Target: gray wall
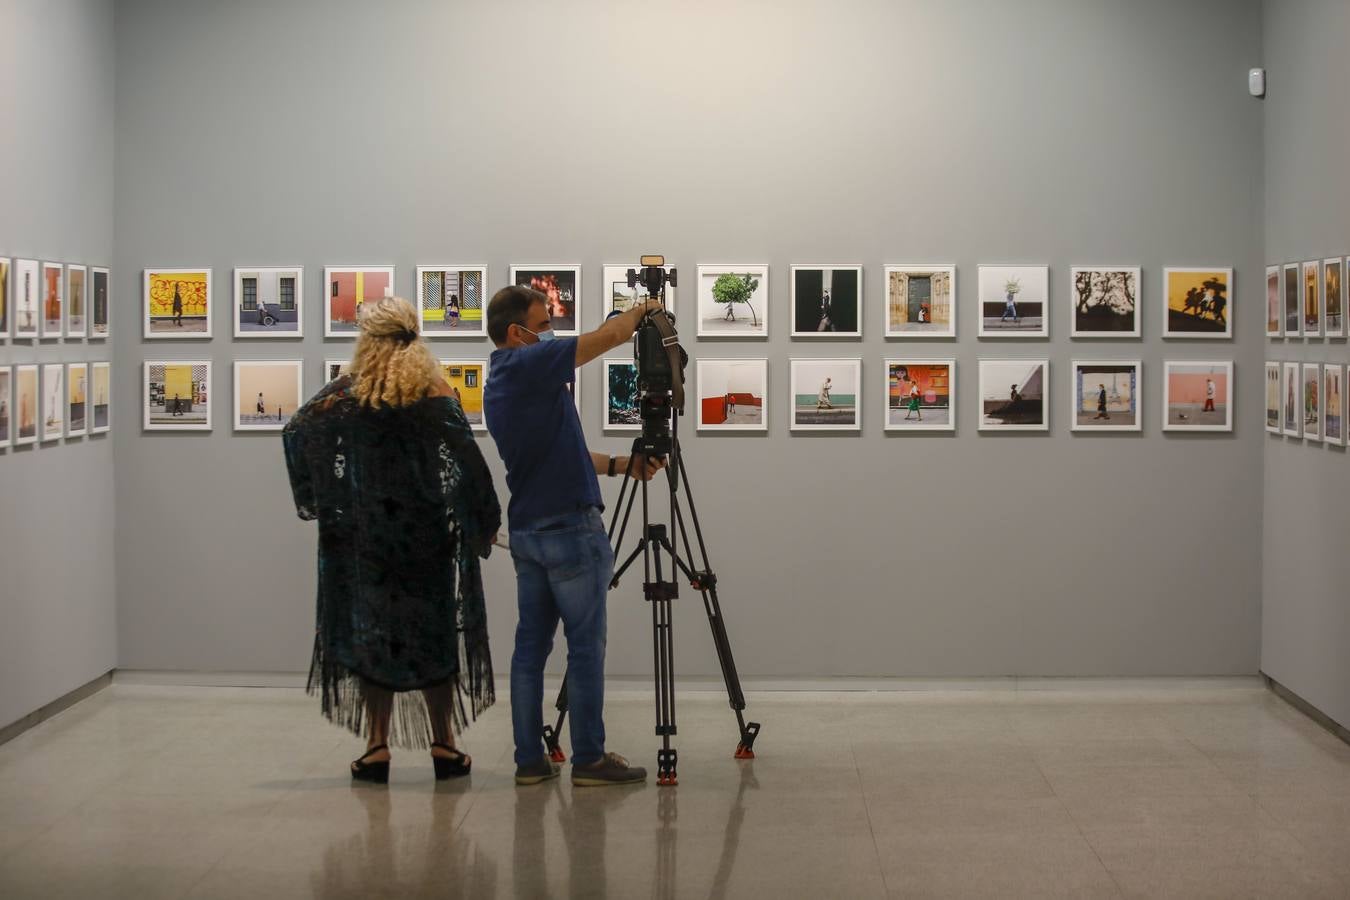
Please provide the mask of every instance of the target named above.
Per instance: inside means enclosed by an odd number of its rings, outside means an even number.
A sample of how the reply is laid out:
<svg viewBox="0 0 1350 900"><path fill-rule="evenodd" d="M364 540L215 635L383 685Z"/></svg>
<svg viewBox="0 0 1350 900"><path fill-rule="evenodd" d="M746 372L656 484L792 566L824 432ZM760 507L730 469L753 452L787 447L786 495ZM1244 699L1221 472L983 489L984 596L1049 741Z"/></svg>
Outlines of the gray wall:
<svg viewBox="0 0 1350 900"><path fill-rule="evenodd" d="M113 261L113 135L114 57L112 0L8 0L0 6L0 31L5 45L0 55L0 199L0 255L106 267ZM0 451L0 727L14 721L116 666L113 441L104 434ZM111 359L114 341L0 341L0 365L40 362L63 363ZM113 333L128 325L113 318ZM124 427L114 407L114 428Z"/></svg>
<svg viewBox="0 0 1350 900"><path fill-rule="evenodd" d="M1350 726L1350 646L1350 557L1344 551L1350 519L1346 450L1268 434L1264 443L1264 599L1261 668L1343 725ZM1344 52L1342 36L1350 32L1350 7L1340 0L1267 0L1264 11L1265 59L1269 74L1269 96L1265 103L1266 200L1265 215L1267 261L1274 264L1350 254L1350 202L1346 161L1350 156L1350 126L1345 113L1345 88L1350 82L1350 61ZM1270 340L1266 357L1272 360L1346 364L1347 349L1345 340Z"/></svg>
<svg viewBox="0 0 1350 900"><path fill-rule="evenodd" d="M321 339L320 274L325 263L395 263L398 291L410 295L417 263L486 261L499 287L511 262L581 262L588 322L598 321L600 265L661 251L692 281L698 262L766 262L772 266L773 337L768 343L688 341L693 356L770 356L771 435L688 437L686 449L723 584L723 603L743 673L824 675L1191 674L1253 673L1258 663L1261 484L1261 105L1245 94L1245 69L1260 62L1261 11L1257 0L678 3L519 3L120 0L117 7L117 294L129 309L145 265L215 267L217 335L226 335L233 265L305 264L308 337L301 343L146 344L123 332L116 402L134 409L143 358L208 356L216 362L216 432L203 436L118 430L120 665L148 669L299 670L311 648L314 529L293 519L276 437L232 435L226 415L231 359L304 356L312 390L323 358L351 348ZM957 357L960 411L956 437L884 436L880 414L881 359L903 354ZM959 341L903 345L880 338L883 263L952 260L958 265ZM789 435L785 413L789 356L863 356L865 427L860 437ZM864 341L796 344L788 338L788 265L805 261L865 264ZM976 264L1014 260L1052 266L1052 339L1027 343L975 339ZM1070 342L1065 301L1070 265L1109 262L1144 266L1143 341ZM978 357L1051 357L1052 434L985 437L975 432ZM1159 428L1163 359L1235 358L1239 409L1234 435L1164 437ZM1158 309L1163 265L1213 264L1236 268L1236 341L1163 343ZM1070 359L1143 358L1145 427L1138 436L1075 436L1067 419ZM649 672L649 616L632 582L611 599L610 671ZM505 672L514 622L514 580L505 557L487 565L497 667ZM676 638L684 672L717 671L699 604L680 608ZM619 451L628 439L601 436L599 366L584 373L585 423L595 447ZM487 344L445 344L447 354L487 355ZM663 35L653 62L643 63L642 40ZM660 112L660 128L642 132L641 109Z"/></svg>

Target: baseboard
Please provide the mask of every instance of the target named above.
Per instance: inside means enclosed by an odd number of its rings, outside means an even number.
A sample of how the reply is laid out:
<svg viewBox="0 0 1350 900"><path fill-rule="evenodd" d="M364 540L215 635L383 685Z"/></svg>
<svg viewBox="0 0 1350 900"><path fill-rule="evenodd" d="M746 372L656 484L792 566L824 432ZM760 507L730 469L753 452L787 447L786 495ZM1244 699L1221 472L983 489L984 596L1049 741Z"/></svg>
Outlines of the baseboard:
<svg viewBox="0 0 1350 900"><path fill-rule="evenodd" d="M1262 671L1261 675L1268 688L1275 694L1342 741L1350 745L1350 729L1336 721L1293 691Z"/></svg>
<svg viewBox="0 0 1350 900"><path fill-rule="evenodd" d="M21 734L109 686L113 680L113 671L109 671L67 693L12 723L0 728L0 745L7 743Z"/></svg>

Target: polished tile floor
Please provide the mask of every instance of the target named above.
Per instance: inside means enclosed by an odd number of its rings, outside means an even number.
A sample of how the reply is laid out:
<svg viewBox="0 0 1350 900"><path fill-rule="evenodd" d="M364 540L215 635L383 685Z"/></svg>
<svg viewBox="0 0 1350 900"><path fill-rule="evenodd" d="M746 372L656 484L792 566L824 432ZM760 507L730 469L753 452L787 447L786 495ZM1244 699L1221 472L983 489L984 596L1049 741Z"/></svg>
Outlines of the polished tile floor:
<svg viewBox="0 0 1350 900"><path fill-rule="evenodd" d="M680 698L681 786L574 790L565 781L519 790L510 782L509 719L504 701L471 729L464 744L476 759L470 779L438 785L421 754L397 753L389 787L352 786L344 771L359 742L319 719L315 702L297 690L185 688L116 685L0 748L0 897L144 898L389 897L1112 897L1350 897L1350 749L1250 680L1182 686L882 693L756 693L749 700L764 729L754 762L733 761L734 729L722 695L696 692ZM655 757L647 694L615 693L608 704L611 747L649 764Z"/></svg>

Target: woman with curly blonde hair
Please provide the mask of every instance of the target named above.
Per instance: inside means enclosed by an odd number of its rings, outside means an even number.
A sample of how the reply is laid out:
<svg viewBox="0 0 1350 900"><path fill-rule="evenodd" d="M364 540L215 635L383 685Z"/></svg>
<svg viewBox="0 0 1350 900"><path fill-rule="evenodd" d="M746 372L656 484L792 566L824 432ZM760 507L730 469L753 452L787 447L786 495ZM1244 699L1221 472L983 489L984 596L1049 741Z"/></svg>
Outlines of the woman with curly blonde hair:
<svg viewBox="0 0 1350 900"><path fill-rule="evenodd" d="M319 522L317 626L308 690L321 694L323 715L367 738L367 752L350 766L354 779L386 783L389 775L390 746L430 748L437 779L468 775L472 760L455 747L454 735L495 701L479 560L487 557L500 524L500 509L490 475L463 412L429 349L418 335L418 313L405 299L389 298L363 305L353 363L294 414L282 437L298 517Z"/></svg>

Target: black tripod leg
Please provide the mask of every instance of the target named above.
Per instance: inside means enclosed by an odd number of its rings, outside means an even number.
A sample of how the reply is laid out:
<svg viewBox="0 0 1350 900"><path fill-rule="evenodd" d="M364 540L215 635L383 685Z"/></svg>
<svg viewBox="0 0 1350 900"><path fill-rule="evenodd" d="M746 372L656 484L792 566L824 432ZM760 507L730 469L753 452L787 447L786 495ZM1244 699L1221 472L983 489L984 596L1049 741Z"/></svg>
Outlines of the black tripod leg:
<svg viewBox="0 0 1350 900"><path fill-rule="evenodd" d="M546 723L543 727L543 736L550 760L561 764L567 760L566 755L560 746L560 735L568 712L567 679L565 672L555 705L558 715L555 725L551 726Z"/></svg>
<svg viewBox="0 0 1350 900"><path fill-rule="evenodd" d="M665 591L661 558L663 550L661 543L651 543L657 594L648 598L652 606L656 705L656 735L661 738L662 746L658 751L657 784L663 786L677 785L677 752L671 745L671 739L676 733L673 658L672 610L670 597Z"/></svg>

